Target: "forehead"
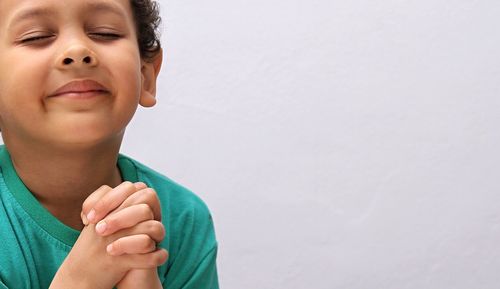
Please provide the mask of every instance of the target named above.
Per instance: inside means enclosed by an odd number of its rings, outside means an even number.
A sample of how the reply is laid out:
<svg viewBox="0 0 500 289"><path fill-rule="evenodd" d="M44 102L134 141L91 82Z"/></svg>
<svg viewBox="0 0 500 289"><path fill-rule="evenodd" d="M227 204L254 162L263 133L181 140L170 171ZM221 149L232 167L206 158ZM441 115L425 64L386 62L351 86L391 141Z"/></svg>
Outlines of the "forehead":
<svg viewBox="0 0 500 289"><path fill-rule="evenodd" d="M132 18L131 8L129 0L48 0L0 0L0 25L4 26L7 23L11 23L38 16L47 16L49 17L63 14L73 17L78 17L87 14L91 14L97 11L111 13L115 14L121 17Z"/></svg>

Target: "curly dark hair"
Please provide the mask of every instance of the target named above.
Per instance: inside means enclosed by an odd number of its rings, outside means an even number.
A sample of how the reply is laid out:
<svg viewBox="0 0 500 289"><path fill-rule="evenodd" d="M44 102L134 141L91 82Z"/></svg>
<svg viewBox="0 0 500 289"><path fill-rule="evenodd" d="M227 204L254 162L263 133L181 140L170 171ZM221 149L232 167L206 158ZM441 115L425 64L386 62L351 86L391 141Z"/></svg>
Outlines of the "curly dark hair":
<svg viewBox="0 0 500 289"><path fill-rule="evenodd" d="M139 49L142 58L147 61L152 60L159 52L161 48L159 27L161 22L161 18L159 12L159 6L157 2L152 0L131 0L130 2L135 22Z"/></svg>

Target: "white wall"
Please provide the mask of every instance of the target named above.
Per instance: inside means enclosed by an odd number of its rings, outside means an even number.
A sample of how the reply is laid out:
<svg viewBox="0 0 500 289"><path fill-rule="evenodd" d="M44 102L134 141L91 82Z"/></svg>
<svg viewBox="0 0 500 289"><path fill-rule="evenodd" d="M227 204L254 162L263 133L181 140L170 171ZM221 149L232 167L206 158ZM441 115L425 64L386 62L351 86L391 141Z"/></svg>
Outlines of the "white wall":
<svg viewBox="0 0 500 289"><path fill-rule="evenodd" d="M231 289L434 288L498 288L500 281L500 154L500 112L500 2L491 0L467 1L419 0L409 1L265 0L220 0L210 1L162 0L166 61L160 78L158 107L148 110L140 110L128 130L123 151L160 171L198 193L212 209L220 245L219 264L221 288Z"/></svg>
<svg viewBox="0 0 500 289"><path fill-rule="evenodd" d="M221 287L230 289L367 288L498 288L500 281L500 132L498 128L500 121L500 1L433 1L239 0L193 1L163 0L164 36L167 59L161 75L159 105L151 110L141 110L129 129L123 151L154 167L197 192L209 205L215 218L220 246L219 264Z"/></svg>

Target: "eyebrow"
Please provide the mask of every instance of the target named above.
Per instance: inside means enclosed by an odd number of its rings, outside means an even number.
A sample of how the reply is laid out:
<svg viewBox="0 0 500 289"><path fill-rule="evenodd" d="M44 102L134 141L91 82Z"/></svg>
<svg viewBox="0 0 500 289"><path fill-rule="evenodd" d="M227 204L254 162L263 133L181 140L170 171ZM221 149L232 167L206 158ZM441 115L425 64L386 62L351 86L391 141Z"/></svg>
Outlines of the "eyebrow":
<svg viewBox="0 0 500 289"><path fill-rule="evenodd" d="M87 7L87 11L96 12L107 12L115 14L119 16L125 16L122 9L118 6L117 5L106 2L89 2L91 3L86 3L85 6Z"/></svg>
<svg viewBox="0 0 500 289"><path fill-rule="evenodd" d="M24 9L19 12L13 17L11 21L10 20L11 25L22 21L36 17L49 17L53 16L57 14L55 10L49 7L37 7L33 8ZM105 2L91 2L85 4L86 12L107 12L115 14L119 16L125 16L120 8L115 5Z"/></svg>
<svg viewBox="0 0 500 289"><path fill-rule="evenodd" d="M41 7L37 7L35 8L25 9L15 15L10 22L12 24L18 23L18 22L36 17L44 16L45 17L53 16L55 13L55 11L49 8Z"/></svg>

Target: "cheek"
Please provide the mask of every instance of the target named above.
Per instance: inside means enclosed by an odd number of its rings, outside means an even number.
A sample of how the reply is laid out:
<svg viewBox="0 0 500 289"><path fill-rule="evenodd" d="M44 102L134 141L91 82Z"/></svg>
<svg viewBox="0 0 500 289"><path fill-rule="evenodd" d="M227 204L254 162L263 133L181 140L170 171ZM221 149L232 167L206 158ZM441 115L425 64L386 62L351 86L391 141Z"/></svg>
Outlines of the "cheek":
<svg viewBox="0 0 500 289"><path fill-rule="evenodd" d="M38 53L7 53L0 58L0 93L3 98L7 97L14 102L24 102L28 98L32 100L41 100L46 92L45 83L47 83L51 65L50 56L45 53L42 52Z"/></svg>
<svg viewBox="0 0 500 289"><path fill-rule="evenodd" d="M118 82L117 87L128 95L134 95L138 99L142 82L141 77L141 60L137 48L132 45L127 45L116 51L120 51L119 53L109 54L106 57L106 61L110 67L108 67L109 73L113 74L113 79Z"/></svg>
<svg viewBox="0 0 500 289"><path fill-rule="evenodd" d="M116 49L117 53L113 54L103 55L101 56L106 57L104 67L110 75L113 82L113 86L115 90L114 104L112 114L112 118L116 120L114 124L116 130L121 130L130 122L137 108L140 96L142 79L141 74L141 61L137 49L130 47L121 47L121 49Z"/></svg>

